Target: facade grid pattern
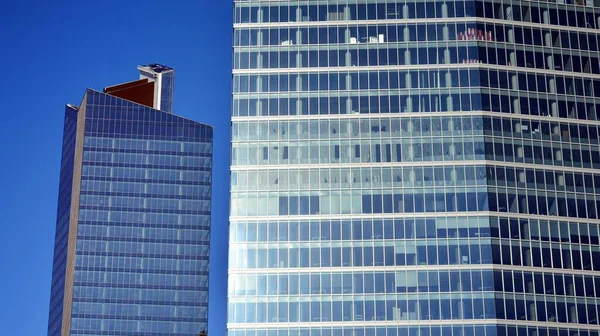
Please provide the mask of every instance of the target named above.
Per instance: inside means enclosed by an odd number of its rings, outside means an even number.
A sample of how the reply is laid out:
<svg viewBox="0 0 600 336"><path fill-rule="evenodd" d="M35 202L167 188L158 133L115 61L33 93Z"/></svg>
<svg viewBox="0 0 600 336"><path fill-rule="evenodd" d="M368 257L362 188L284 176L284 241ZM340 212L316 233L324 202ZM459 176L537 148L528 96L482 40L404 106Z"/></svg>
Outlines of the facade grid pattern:
<svg viewBox="0 0 600 336"><path fill-rule="evenodd" d="M174 115L137 104L104 93L88 90L84 99L85 111L76 117L85 118L82 161L70 165L81 165L81 176L77 225L70 230L76 230L74 269L69 335L196 335L207 328L212 149L212 128Z"/></svg>
<svg viewBox="0 0 600 336"><path fill-rule="evenodd" d="M229 336L394 336L398 335L489 336L599 336L600 293L600 39L600 0L515 1L501 0L454 1L336 0L294 1L234 0L233 88L228 332Z"/></svg>

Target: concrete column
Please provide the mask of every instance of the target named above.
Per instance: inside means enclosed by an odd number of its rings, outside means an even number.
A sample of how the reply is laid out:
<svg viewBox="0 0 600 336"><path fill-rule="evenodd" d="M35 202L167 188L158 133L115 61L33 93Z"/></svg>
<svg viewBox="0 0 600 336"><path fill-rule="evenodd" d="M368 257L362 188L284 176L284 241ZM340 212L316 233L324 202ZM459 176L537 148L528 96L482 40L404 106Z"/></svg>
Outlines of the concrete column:
<svg viewBox="0 0 600 336"><path fill-rule="evenodd" d="M262 69L263 61L263 56L260 52L257 56L257 69Z"/></svg>
<svg viewBox="0 0 600 336"><path fill-rule="evenodd" d="M530 236L529 225L526 221L526 223L522 224L521 229L521 234L524 239L530 239Z"/></svg>
<svg viewBox="0 0 600 336"><path fill-rule="evenodd" d="M544 10L543 13L543 23L546 24L550 24L550 19L548 10Z"/></svg>
<svg viewBox="0 0 600 336"><path fill-rule="evenodd" d="M262 105L263 105L262 101L258 100L256 102L256 111L258 116L262 115Z"/></svg>
<svg viewBox="0 0 600 336"><path fill-rule="evenodd" d="M458 317L459 319L463 319L464 317L464 306L462 301L459 301L458 304Z"/></svg>
<svg viewBox="0 0 600 336"><path fill-rule="evenodd" d="M522 133L522 124L518 122L515 125L515 132L518 133Z"/></svg>
<svg viewBox="0 0 600 336"><path fill-rule="evenodd" d="M555 160L557 161L561 161L563 160L562 151L561 149L557 149L555 153Z"/></svg>
<svg viewBox="0 0 600 336"><path fill-rule="evenodd" d="M558 185L560 186L564 186L565 184L565 182L564 175L560 174L562 175L558 175Z"/></svg>
<svg viewBox="0 0 600 336"><path fill-rule="evenodd" d="M453 111L453 97L450 95L448 95L446 99L447 109L447 111Z"/></svg>
<svg viewBox="0 0 600 336"><path fill-rule="evenodd" d="M518 98L517 98L513 100L513 113L518 114L520 114L520 102Z"/></svg>
<svg viewBox="0 0 600 336"><path fill-rule="evenodd" d="M552 37L551 33L547 32L549 33L545 33L544 37L545 41L545 43L546 47L552 47Z"/></svg>
<svg viewBox="0 0 600 336"><path fill-rule="evenodd" d="M555 69L553 56L551 55L549 56L548 56L546 61L548 69L550 70L554 70Z"/></svg>
<svg viewBox="0 0 600 336"><path fill-rule="evenodd" d="M531 303L529 306L529 311L530 317L532 321L537 321L537 316L535 303Z"/></svg>
<svg viewBox="0 0 600 336"><path fill-rule="evenodd" d="M446 64L450 64L451 62L451 58L450 51L449 49L445 49L444 52L444 63Z"/></svg>
<svg viewBox="0 0 600 336"><path fill-rule="evenodd" d="M512 28L507 31L507 40L509 43L513 43L515 42L514 33L514 28L513 30Z"/></svg>
<svg viewBox="0 0 600 336"><path fill-rule="evenodd" d="M412 108L413 102L412 104L412 99L411 97L407 97L406 102L406 111L404 112L412 112L413 109Z"/></svg>
<svg viewBox="0 0 600 336"><path fill-rule="evenodd" d="M552 131L552 135L560 135L560 127L558 125L554 125L556 126L553 126Z"/></svg>
<svg viewBox="0 0 600 336"><path fill-rule="evenodd" d="M578 318L576 306L574 305L573 305L569 307L569 322L574 323L578 322Z"/></svg>
<svg viewBox="0 0 600 336"><path fill-rule="evenodd" d="M256 82L257 92L263 92L264 88L263 87L263 83L261 75L256 78Z"/></svg>

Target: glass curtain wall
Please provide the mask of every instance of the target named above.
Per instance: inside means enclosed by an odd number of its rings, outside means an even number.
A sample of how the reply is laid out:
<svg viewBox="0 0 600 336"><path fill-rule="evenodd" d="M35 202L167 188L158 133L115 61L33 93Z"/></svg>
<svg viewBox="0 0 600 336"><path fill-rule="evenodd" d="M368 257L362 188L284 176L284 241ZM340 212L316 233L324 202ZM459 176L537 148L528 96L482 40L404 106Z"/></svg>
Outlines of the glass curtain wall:
<svg viewBox="0 0 600 336"><path fill-rule="evenodd" d="M88 90L85 101L85 124L82 161L76 164L81 170L78 218L70 335L196 335L207 328L212 149L212 128L172 114L156 110L103 93Z"/></svg>
<svg viewBox="0 0 600 336"><path fill-rule="evenodd" d="M447 1L339 0L290 1L234 0L234 25L231 190L228 331L229 336L419 335L488 336L598 336L600 293L600 150L599 146L600 108L600 0L514 1Z"/></svg>

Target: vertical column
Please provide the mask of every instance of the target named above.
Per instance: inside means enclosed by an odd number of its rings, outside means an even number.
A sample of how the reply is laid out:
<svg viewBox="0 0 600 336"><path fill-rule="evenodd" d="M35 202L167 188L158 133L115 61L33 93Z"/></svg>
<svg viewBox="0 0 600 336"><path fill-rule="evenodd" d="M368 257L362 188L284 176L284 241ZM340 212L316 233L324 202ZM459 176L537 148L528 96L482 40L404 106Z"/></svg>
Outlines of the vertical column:
<svg viewBox="0 0 600 336"><path fill-rule="evenodd" d="M257 58L257 69L262 69L263 67L263 57L262 53L258 53Z"/></svg>
<svg viewBox="0 0 600 336"><path fill-rule="evenodd" d="M547 56L546 62L549 70L555 70L554 61L553 57L554 56L551 55Z"/></svg>
<svg viewBox="0 0 600 336"><path fill-rule="evenodd" d="M548 47L552 47L552 36L550 32L546 32L548 33L545 33L544 38L545 46Z"/></svg>
<svg viewBox="0 0 600 336"><path fill-rule="evenodd" d="M452 95L448 95L446 98L447 111L453 111L453 99Z"/></svg>
<svg viewBox="0 0 600 336"><path fill-rule="evenodd" d="M509 65L515 66L517 65L517 61L515 52L511 52L509 55L509 63L510 61Z"/></svg>
<svg viewBox="0 0 600 336"><path fill-rule="evenodd" d="M296 101L296 109L298 114L305 114L305 111L303 109L303 102L299 99L297 100Z"/></svg>
<svg viewBox="0 0 600 336"><path fill-rule="evenodd" d="M515 42L514 33L514 29L510 28L507 32L507 40L509 43L513 43Z"/></svg>
<svg viewBox="0 0 600 336"><path fill-rule="evenodd" d="M263 21L264 19L264 10L263 8L259 8L257 12L257 22L260 23L265 22Z"/></svg>
<svg viewBox="0 0 600 336"><path fill-rule="evenodd" d="M549 93L551 93L555 94L556 92L556 85L555 80L554 78L550 78L548 82L548 87Z"/></svg>
<svg viewBox="0 0 600 336"><path fill-rule="evenodd" d="M519 98L515 98L513 101L513 113L518 114L520 114L520 102Z"/></svg>
<svg viewBox="0 0 600 336"><path fill-rule="evenodd" d="M555 152L555 160L558 161L563 161L562 150L561 148L557 148ZM561 185L564 185L564 178L562 175L560 178L559 176L559 186L560 184L560 179L562 176L563 181L563 184Z"/></svg>
<svg viewBox="0 0 600 336"><path fill-rule="evenodd" d="M511 89L514 90L519 90L519 88L518 79L516 74L513 74L511 77Z"/></svg>
<svg viewBox="0 0 600 336"><path fill-rule="evenodd" d="M451 56L450 51L447 47L444 51L444 63L446 64L450 64L451 62Z"/></svg>

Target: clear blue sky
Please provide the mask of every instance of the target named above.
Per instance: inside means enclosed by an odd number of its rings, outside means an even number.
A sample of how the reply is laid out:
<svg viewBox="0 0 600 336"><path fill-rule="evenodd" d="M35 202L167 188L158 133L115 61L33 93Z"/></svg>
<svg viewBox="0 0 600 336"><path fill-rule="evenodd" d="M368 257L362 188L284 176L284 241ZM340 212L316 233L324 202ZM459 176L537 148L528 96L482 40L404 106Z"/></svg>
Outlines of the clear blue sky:
<svg viewBox="0 0 600 336"><path fill-rule="evenodd" d="M172 66L176 69L174 113L212 125L215 129L210 297L209 332L213 335L225 335L229 140L231 70L232 0L113 0L97 1L65 0L19 0L2 2L0 14L0 59L2 66L0 85L1 108L0 127L0 323L0 335L46 335L53 248L64 104L69 103L79 104L86 87L98 89L137 78L136 65L155 62Z"/></svg>

